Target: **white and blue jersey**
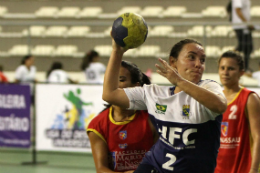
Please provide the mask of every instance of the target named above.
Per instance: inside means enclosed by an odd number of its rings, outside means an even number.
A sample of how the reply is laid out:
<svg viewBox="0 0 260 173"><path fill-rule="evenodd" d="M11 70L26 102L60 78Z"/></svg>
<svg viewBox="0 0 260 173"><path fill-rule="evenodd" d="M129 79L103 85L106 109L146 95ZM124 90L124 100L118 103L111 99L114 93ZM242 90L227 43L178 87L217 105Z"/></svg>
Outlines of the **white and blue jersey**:
<svg viewBox="0 0 260 173"><path fill-rule="evenodd" d="M124 89L130 101L130 109L140 110L147 109L152 118L155 121L160 137L157 142L145 156L141 164L148 164L154 166L159 172L164 173L213 173L216 165L216 158L218 153L218 149L220 145L220 129L222 116L217 113L213 112L201 104L183 91L173 95L174 88L154 85L145 85L142 87L128 88ZM218 95L225 97L219 84L211 80L203 80L198 85Z"/></svg>

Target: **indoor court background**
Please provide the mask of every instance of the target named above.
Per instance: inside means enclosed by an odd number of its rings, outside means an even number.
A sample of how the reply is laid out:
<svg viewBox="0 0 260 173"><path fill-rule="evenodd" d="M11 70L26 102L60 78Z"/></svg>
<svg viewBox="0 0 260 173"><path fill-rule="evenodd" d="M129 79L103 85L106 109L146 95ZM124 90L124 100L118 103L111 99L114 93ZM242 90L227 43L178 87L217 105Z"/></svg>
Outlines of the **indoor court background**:
<svg viewBox="0 0 260 173"><path fill-rule="evenodd" d="M159 57L167 59L168 53L175 42L187 37L192 37L202 42L206 49L206 53L208 57L206 61L206 70L203 78L210 78L214 80L219 81L217 73L217 58L223 51L235 47L237 43L225 10L228 0L110 0L0 0L0 62L4 67L4 72L12 82L14 79L14 71L19 64L22 56L31 53L36 57L35 65L37 68L37 77L40 82L45 82L45 74L53 61L61 61L65 69L73 79L77 80L81 83L85 83L84 73L79 68L84 53L92 49L98 50L101 55L101 62L107 64L111 48L111 39L108 34L111 26L114 20L122 11L126 7L138 7L134 9L142 15L143 15L149 27L149 32L147 40L141 47L128 53L125 59L134 62L144 71L150 69L155 72L154 65ZM91 153L67 152L36 151L36 158L33 158L32 149L0 148L0 173L95 173L95 166ZM253 34L254 46L255 50L251 57L250 66L253 70L258 70L258 63L260 60L260 30L256 30ZM260 0L251 0L251 16L253 24L260 26ZM242 83L246 86L257 87L257 81L243 76ZM152 77L153 83L163 84L168 82L152 72ZM88 26L80 31L71 29L74 26ZM84 7L93 8L90 14L83 11ZM51 9L45 11L40 8L45 7L55 7ZM165 13L170 6L179 8L170 9ZM217 7L214 12L210 6ZM75 7L73 10L66 7ZM145 7L155 7L149 9Z"/></svg>

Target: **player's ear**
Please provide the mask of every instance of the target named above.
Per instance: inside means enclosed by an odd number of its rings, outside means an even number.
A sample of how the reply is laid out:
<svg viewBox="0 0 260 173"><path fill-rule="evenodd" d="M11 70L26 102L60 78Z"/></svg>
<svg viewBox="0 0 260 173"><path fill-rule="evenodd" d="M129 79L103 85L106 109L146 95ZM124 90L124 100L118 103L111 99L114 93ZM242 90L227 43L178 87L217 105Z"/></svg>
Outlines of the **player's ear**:
<svg viewBox="0 0 260 173"><path fill-rule="evenodd" d="M134 85L137 86L141 86L140 82L138 82Z"/></svg>
<svg viewBox="0 0 260 173"><path fill-rule="evenodd" d="M172 56L169 57L169 62L170 66L174 67L175 69L176 67L177 58L175 58Z"/></svg>

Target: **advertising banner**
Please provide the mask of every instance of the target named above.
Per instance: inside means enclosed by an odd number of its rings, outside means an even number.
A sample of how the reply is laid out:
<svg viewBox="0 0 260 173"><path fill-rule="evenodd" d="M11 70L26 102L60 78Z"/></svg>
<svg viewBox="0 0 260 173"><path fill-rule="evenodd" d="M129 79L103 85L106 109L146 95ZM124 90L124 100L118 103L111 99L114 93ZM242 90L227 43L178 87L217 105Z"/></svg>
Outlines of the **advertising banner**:
<svg viewBox="0 0 260 173"><path fill-rule="evenodd" d="M90 121L101 111L105 108L105 103L102 99L102 92L103 86L99 85L74 85L44 84L36 84L36 149L39 151L61 151L84 152L91 152L90 143L88 137L86 133L86 129Z"/></svg>
<svg viewBox="0 0 260 173"><path fill-rule="evenodd" d="M0 147L9 147L26 148L30 148L30 129L31 125L30 114L30 106L31 101L30 92L30 87L25 85L2 84L0 86Z"/></svg>

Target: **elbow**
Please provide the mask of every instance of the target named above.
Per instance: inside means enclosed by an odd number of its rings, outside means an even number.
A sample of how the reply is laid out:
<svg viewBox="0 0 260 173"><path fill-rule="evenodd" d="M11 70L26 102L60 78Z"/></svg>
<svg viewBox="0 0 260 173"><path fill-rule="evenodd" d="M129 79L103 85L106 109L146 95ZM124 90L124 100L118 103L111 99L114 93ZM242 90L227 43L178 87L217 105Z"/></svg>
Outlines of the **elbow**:
<svg viewBox="0 0 260 173"><path fill-rule="evenodd" d="M102 99L108 103L112 104L111 103L111 98L109 94L103 93L102 95Z"/></svg>
<svg viewBox="0 0 260 173"><path fill-rule="evenodd" d="M220 104L218 104L217 108L217 112L222 114L226 111L227 107L227 102L225 98L225 100L223 99Z"/></svg>

